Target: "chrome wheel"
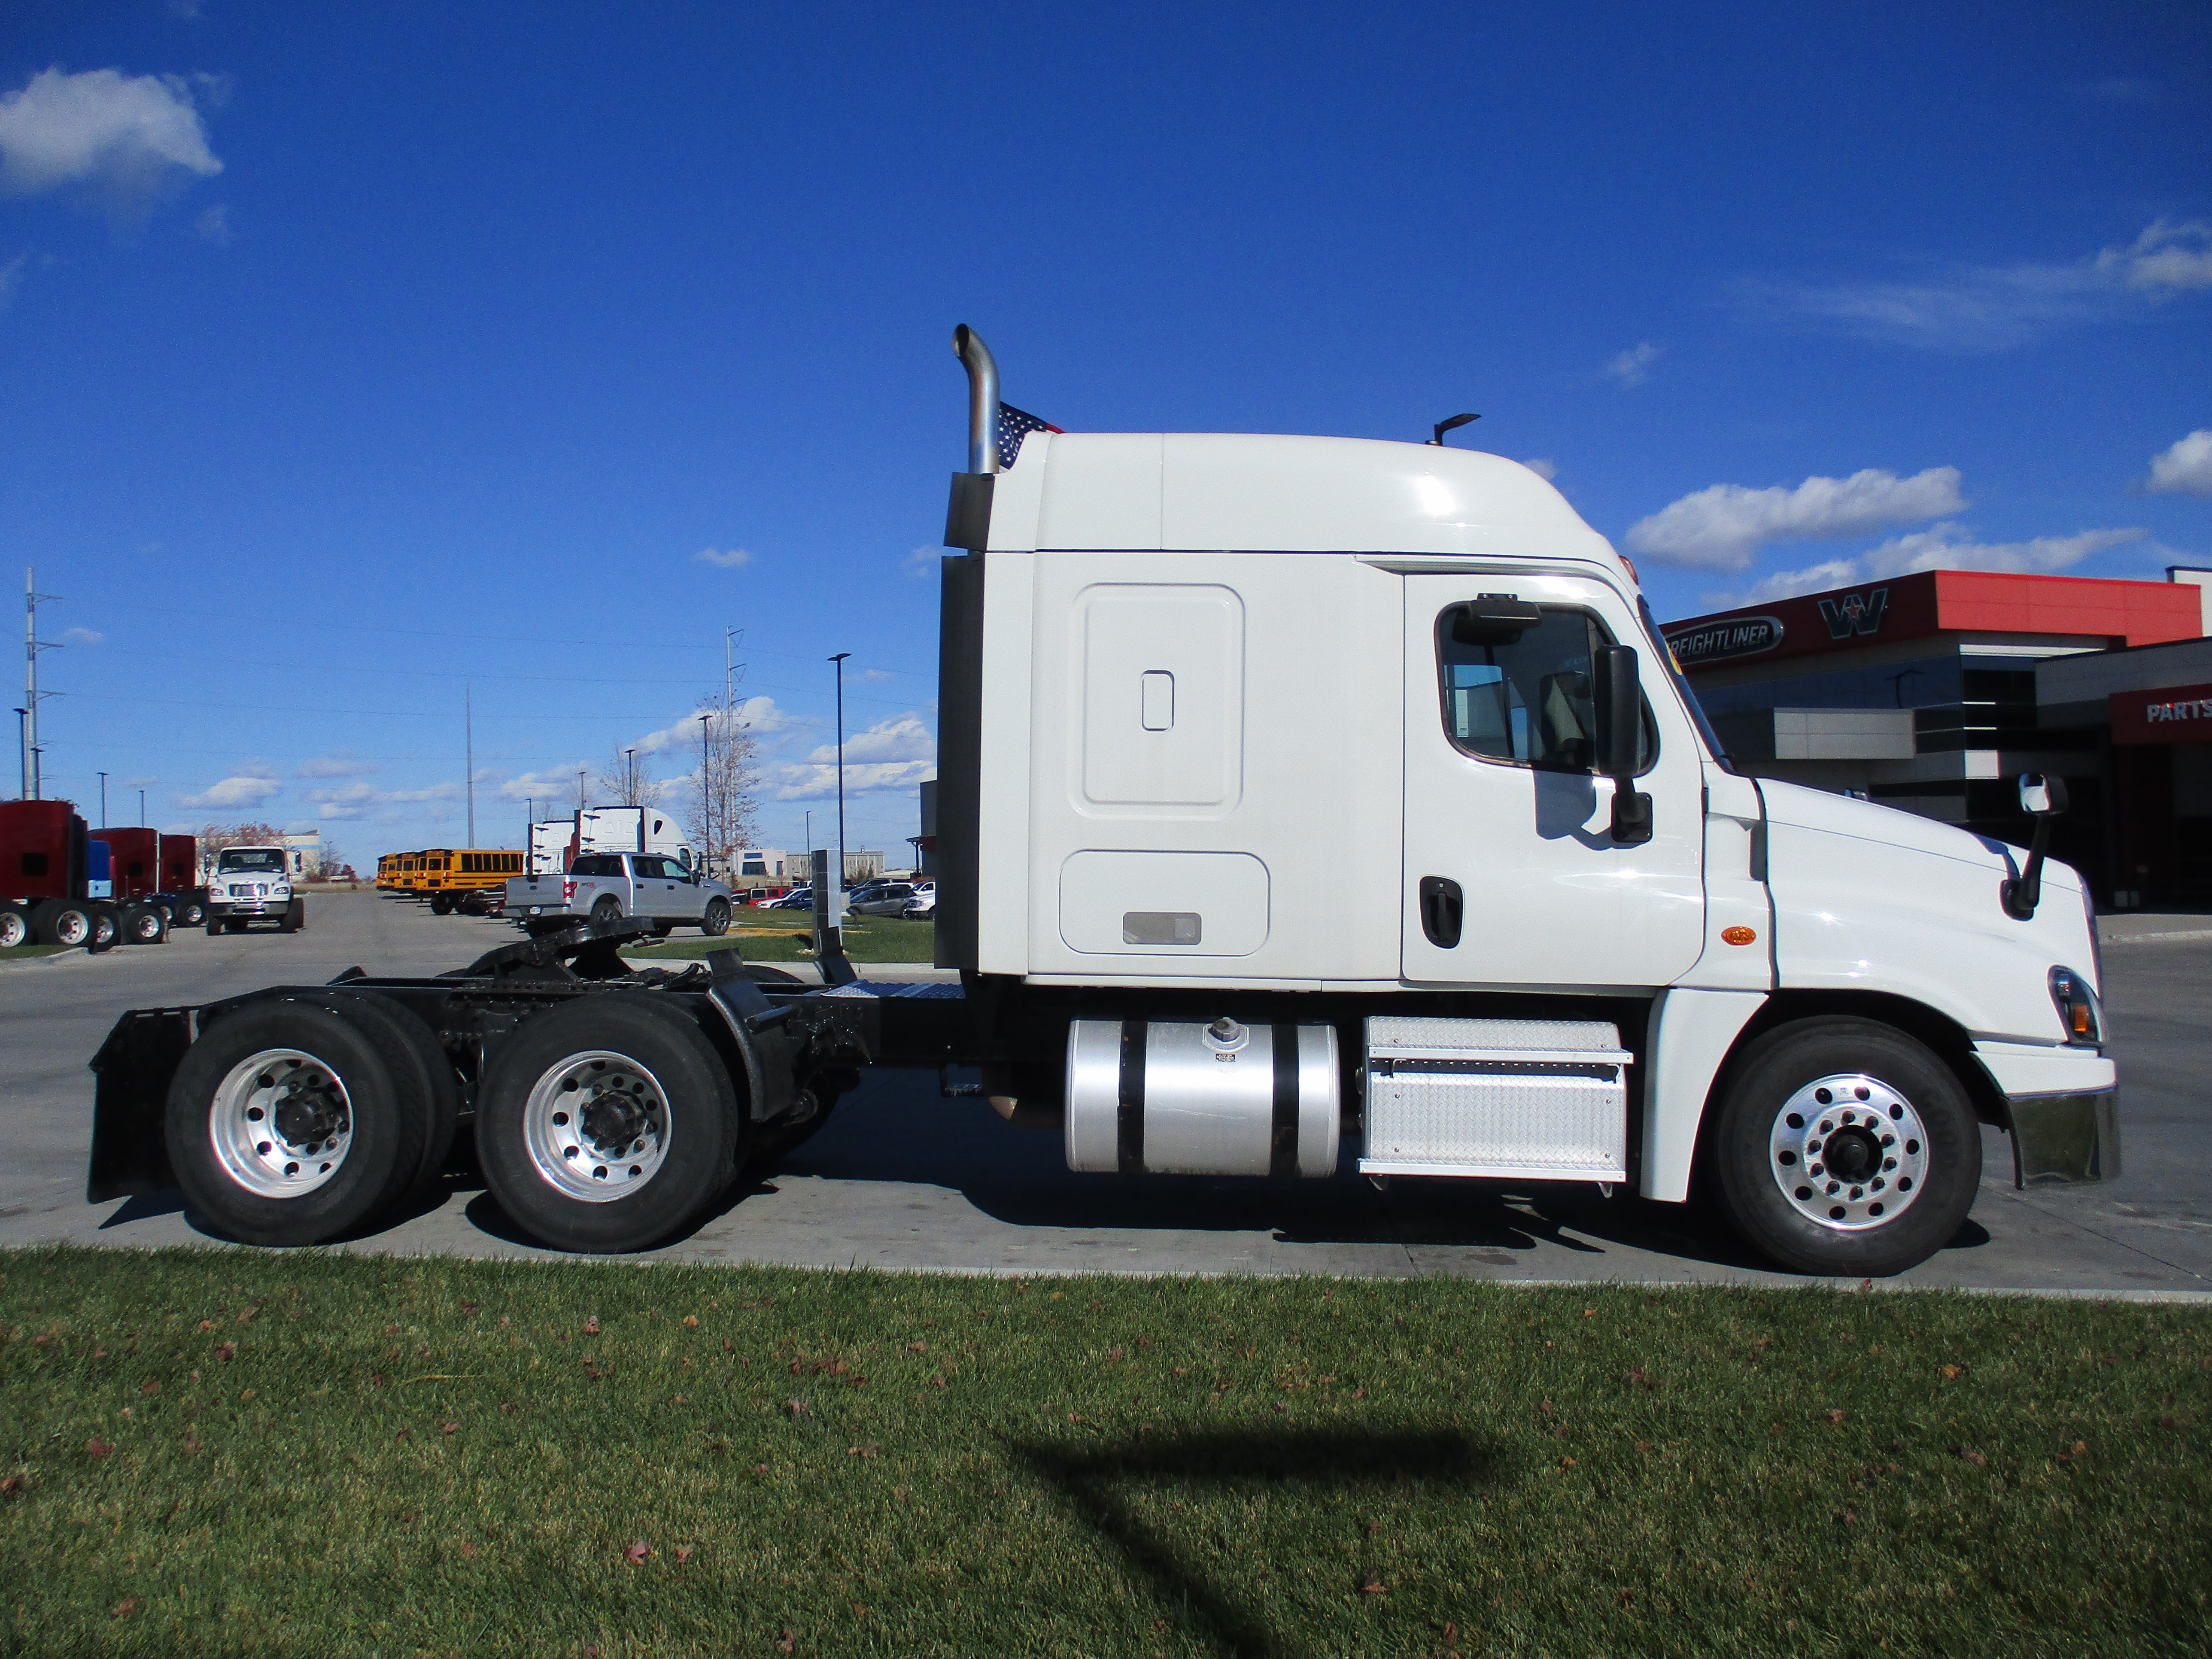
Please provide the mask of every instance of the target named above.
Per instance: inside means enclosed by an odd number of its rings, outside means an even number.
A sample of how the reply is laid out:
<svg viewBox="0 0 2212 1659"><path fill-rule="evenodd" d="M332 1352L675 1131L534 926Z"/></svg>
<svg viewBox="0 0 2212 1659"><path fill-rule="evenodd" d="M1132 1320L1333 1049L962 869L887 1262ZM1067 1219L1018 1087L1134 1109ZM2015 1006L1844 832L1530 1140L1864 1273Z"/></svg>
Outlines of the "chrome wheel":
<svg viewBox="0 0 2212 1659"><path fill-rule="evenodd" d="M255 1053L230 1069L215 1091L209 1119L210 1142L218 1163L233 1181L259 1196L276 1199L299 1197L326 1184L345 1160L353 1135L353 1105L342 1080L325 1061L297 1049L274 1048Z"/></svg>
<svg viewBox="0 0 2212 1659"><path fill-rule="evenodd" d="M650 1071L629 1056L613 1051L592 1050L570 1054L544 1071L531 1091L522 1116L526 1147L541 1176L568 1197L601 1203L627 1196L653 1179L666 1158L672 1137L670 1106L661 1085Z"/></svg>
<svg viewBox="0 0 2212 1659"><path fill-rule="evenodd" d="M26 943L29 937L29 929L27 920L21 912L11 908L0 911L0 949L17 947Z"/></svg>
<svg viewBox="0 0 2212 1659"><path fill-rule="evenodd" d="M73 947L83 945L92 937L93 923L88 913L71 908L58 916L52 927L53 942L64 946Z"/></svg>
<svg viewBox="0 0 2212 1659"><path fill-rule="evenodd" d="M1865 1074L1841 1073L1821 1077L1792 1093L1776 1117L1770 1134L1770 1170L1784 1199L1800 1215L1830 1231L1855 1233L1893 1221L1913 1204L1923 1190L1928 1170L1927 1129L1911 1103L1888 1085Z"/></svg>

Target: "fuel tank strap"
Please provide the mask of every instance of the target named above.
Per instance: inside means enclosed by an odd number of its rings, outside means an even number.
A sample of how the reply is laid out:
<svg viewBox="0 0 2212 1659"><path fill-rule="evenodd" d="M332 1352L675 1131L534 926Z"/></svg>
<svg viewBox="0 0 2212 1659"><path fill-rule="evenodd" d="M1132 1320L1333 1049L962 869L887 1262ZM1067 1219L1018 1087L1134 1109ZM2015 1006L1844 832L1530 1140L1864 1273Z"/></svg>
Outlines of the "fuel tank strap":
<svg viewBox="0 0 2212 1659"><path fill-rule="evenodd" d="M1293 1178L1297 1174L1297 1145L1299 1116L1298 1081L1299 1060L1297 1027L1291 1024L1274 1024L1272 1029L1273 1090L1269 1176L1275 1179Z"/></svg>
<svg viewBox="0 0 2212 1659"><path fill-rule="evenodd" d="M1121 1023L1117 1120L1117 1152L1119 1172L1124 1175L1144 1174L1144 1142L1145 1085L1147 1022L1139 1018L1125 1020Z"/></svg>

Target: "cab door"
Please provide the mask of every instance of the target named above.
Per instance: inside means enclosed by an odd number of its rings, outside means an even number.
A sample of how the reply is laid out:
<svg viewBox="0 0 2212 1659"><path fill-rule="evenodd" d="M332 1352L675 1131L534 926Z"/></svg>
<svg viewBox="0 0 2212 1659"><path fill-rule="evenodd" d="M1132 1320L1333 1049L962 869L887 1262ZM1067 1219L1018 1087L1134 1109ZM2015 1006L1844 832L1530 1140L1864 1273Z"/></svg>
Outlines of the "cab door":
<svg viewBox="0 0 2212 1659"><path fill-rule="evenodd" d="M1405 980L1449 986L1656 987L1669 983L1696 963L1703 946L1701 755L1695 738L1624 600L1601 582L1492 575L1413 574L1405 578L1405 810L1401 963ZM1652 836L1641 843L1617 842L1611 831L1613 781L1595 772L1594 651L1608 643L1637 647L1645 712L1637 787L1651 798ZM1469 620L1501 608L1480 602L1508 596L1536 606L1538 621L1516 631Z"/></svg>

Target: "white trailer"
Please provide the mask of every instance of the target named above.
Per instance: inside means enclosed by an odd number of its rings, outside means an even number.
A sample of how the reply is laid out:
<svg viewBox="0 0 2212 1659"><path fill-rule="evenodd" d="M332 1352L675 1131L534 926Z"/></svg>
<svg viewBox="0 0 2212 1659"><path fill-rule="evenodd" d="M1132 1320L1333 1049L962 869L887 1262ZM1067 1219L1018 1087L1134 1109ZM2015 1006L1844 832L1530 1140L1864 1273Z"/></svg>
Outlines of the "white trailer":
<svg viewBox="0 0 2212 1659"><path fill-rule="evenodd" d="M690 1226L743 1168L810 1133L864 1066L975 1064L1001 1116L1060 1122L1071 1167L1101 1173L1582 1182L1677 1204L1702 1185L1751 1244L1788 1268L1856 1278L1909 1268L1952 1239L1976 1196L1984 1122L2010 1133L2017 1182L2100 1180L2118 1172L2117 1070L2105 1051L2093 917L2075 872L1963 832L1881 806L1741 775L1731 768L1661 641L1632 568L1540 476L1504 459L1430 445L1225 434L1059 434L1002 420L990 354L965 328L955 338L970 378L969 469L953 479L942 604L937 941L959 986L869 987L830 951L827 991L785 983L727 953L678 980L628 975L605 928L511 948L441 981L356 980L331 992L276 989L216 1009L129 1016L104 1048L94 1194L126 1190L127 1154L166 1097L175 1177L242 1237L297 1243L360 1221L357 1205L300 1201L264 1165L309 1166L278 1147L216 1169L206 1148L246 1143L261 1049L298 1025L298 1053L333 1020L411 1018L445 1115L471 1113L486 1174L510 1214L551 1244L634 1249ZM343 1065L318 1058L303 1091L331 1100ZM2063 810L2057 786L2022 780L2030 811ZM321 1107L292 1115L311 1139L343 1120Z"/></svg>

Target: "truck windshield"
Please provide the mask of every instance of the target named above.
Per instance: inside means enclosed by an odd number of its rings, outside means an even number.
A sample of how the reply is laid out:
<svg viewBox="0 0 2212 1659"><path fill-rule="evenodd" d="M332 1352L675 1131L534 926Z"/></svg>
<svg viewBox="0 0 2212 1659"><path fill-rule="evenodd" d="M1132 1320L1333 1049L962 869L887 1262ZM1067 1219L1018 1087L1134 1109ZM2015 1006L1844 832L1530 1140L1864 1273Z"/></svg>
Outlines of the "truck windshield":
<svg viewBox="0 0 2212 1659"><path fill-rule="evenodd" d="M217 870L223 872L283 872L286 866L284 851L276 848L225 849L219 855Z"/></svg>

